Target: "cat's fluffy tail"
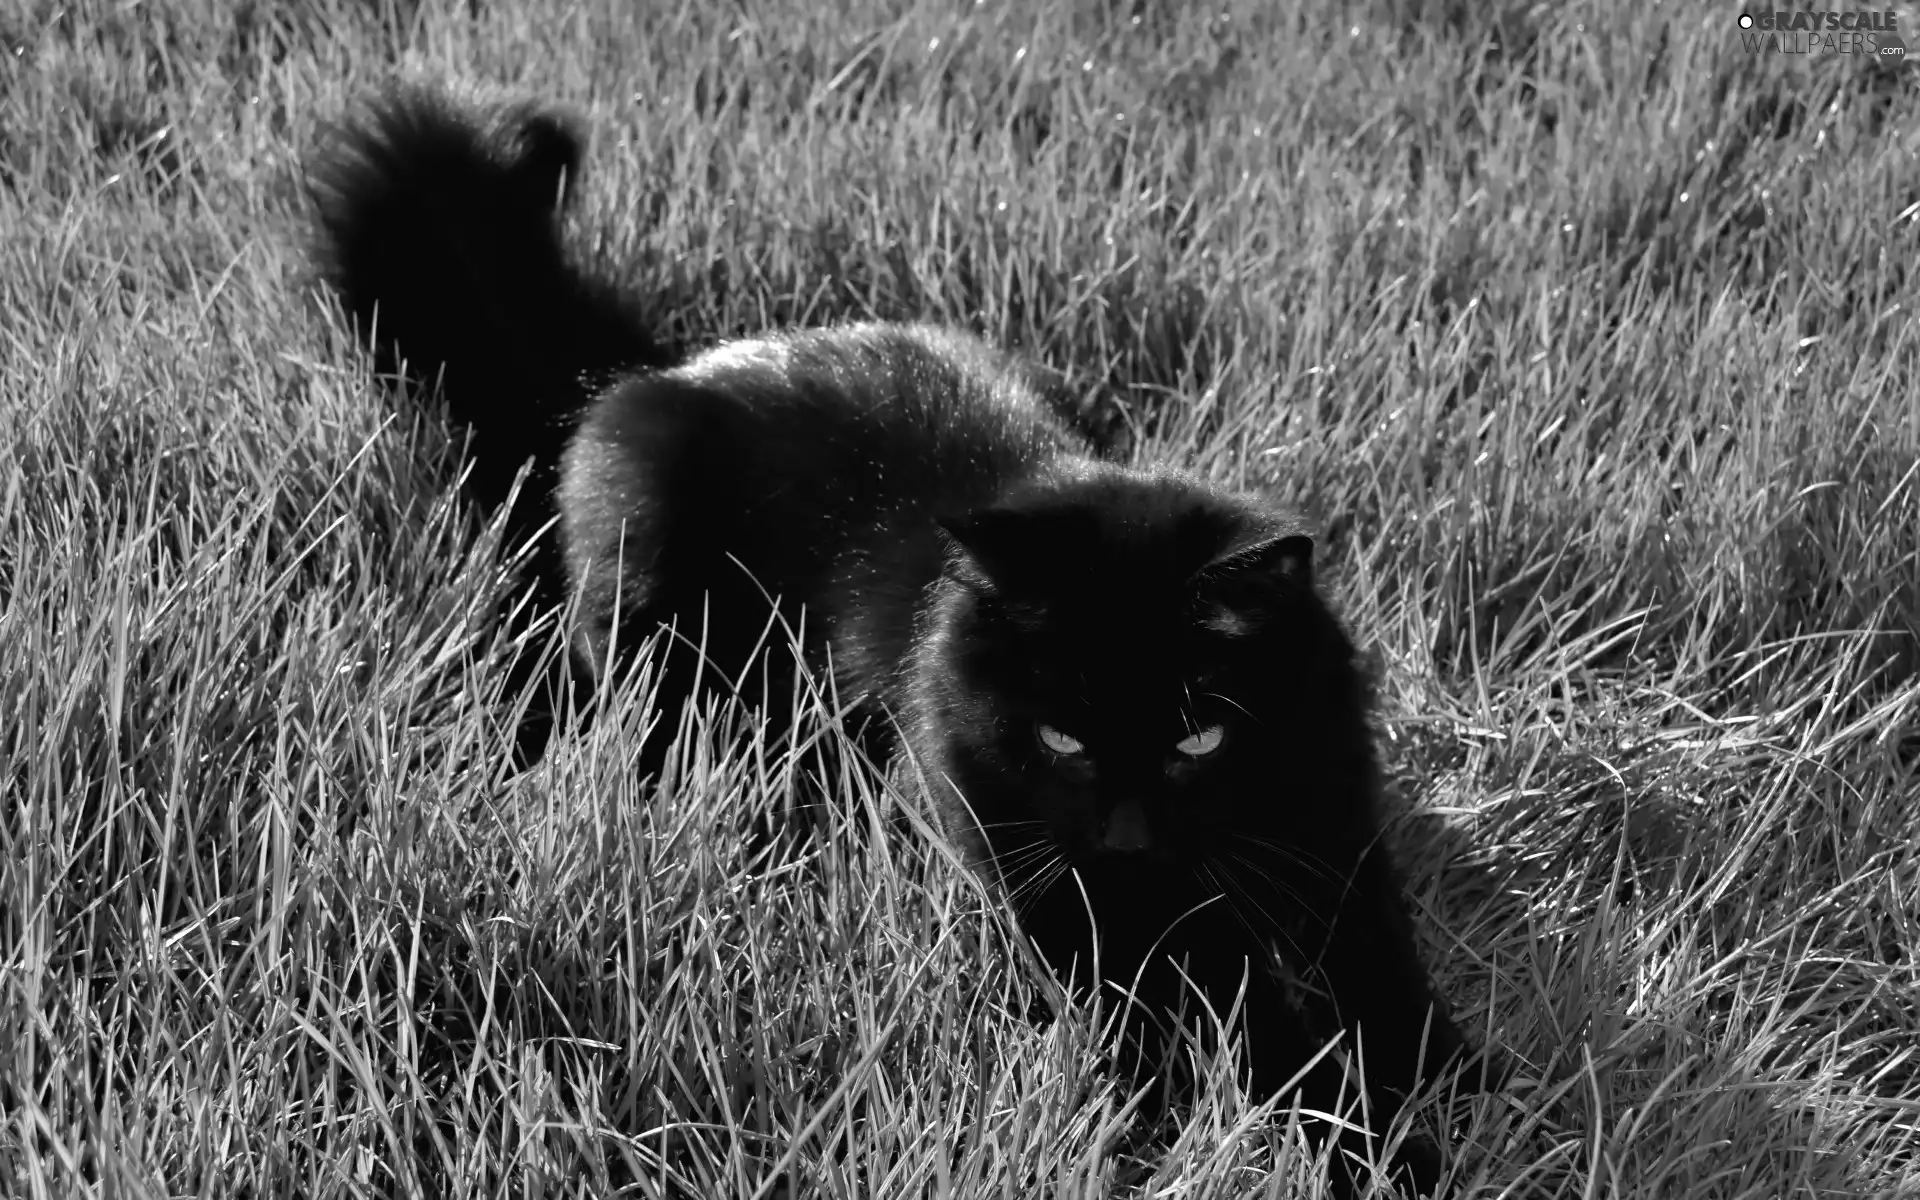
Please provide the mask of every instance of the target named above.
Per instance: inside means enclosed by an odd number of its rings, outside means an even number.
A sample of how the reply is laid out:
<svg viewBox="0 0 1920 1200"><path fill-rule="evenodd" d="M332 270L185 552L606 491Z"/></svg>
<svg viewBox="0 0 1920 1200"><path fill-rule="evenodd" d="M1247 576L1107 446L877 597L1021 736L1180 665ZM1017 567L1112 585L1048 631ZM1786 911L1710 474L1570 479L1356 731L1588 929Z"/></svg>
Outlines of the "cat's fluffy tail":
<svg viewBox="0 0 1920 1200"><path fill-rule="evenodd" d="M672 356L644 328L632 296L568 254L561 238L562 217L576 187L584 140L574 122L560 111L528 102L506 102L416 79L396 82L362 102L327 132L307 167L315 220L312 253L320 276L339 299L384 375L402 376L423 396L437 384L453 422L467 432L468 490L490 513L504 505L522 468L532 467L506 519L508 538L531 549L525 568L534 603L517 611L516 623L531 632L568 597L553 519L559 458L579 409L619 371L667 365ZM564 657L529 651L515 658L508 677L516 691L544 677L545 685L528 691L515 733L516 760L525 766L540 757L568 695L581 699Z"/></svg>
<svg viewBox="0 0 1920 1200"><path fill-rule="evenodd" d="M439 384L452 420L469 431L470 489L490 509L503 503L519 470L531 459L534 465L512 524L525 534L550 517L555 472L572 416L619 369L666 365L672 356L643 328L630 295L569 256L561 241L561 220L577 184L584 138L564 112L529 102L495 102L439 84L412 79L395 82L356 107L324 136L306 174L317 220L314 256L321 276L340 299L383 374L404 375L419 390Z"/></svg>

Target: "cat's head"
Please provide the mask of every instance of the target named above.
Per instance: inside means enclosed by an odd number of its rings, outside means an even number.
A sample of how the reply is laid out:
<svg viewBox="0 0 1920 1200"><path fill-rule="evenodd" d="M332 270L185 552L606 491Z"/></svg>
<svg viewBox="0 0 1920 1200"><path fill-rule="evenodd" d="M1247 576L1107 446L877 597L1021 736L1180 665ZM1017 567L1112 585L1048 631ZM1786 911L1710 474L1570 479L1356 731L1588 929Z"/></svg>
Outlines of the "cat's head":
<svg viewBox="0 0 1920 1200"><path fill-rule="evenodd" d="M937 737L939 762L970 805L997 857L1045 839L1064 861L1087 865L1156 860L1204 865L1260 840L1297 842L1314 827L1360 819L1360 812L1334 812L1336 795L1364 805L1370 760L1351 647L1313 587L1313 543L1299 519L1180 473L1101 466L1023 489L988 508L942 521L948 543L946 568L916 668L925 680L921 736Z"/></svg>

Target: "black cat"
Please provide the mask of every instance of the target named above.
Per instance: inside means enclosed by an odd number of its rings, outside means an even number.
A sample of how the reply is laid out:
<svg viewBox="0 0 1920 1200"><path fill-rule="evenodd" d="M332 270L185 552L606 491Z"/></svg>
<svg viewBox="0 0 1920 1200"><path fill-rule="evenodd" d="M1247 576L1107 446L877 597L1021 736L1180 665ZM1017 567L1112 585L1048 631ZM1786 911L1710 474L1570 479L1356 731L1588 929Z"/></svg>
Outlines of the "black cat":
<svg viewBox="0 0 1920 1200"><path fill-rule="evenodd" d="M1100 977L1132 989L1147 1014L1171 1012L1185 995L1181 969L1222 1017L1244 985L1244 1033L1252 1088L1272 1095L1340 1028L1361 1045L1374 1124L1466 1049L1417 958L1395 875L1379 839L1374 757L1350 643L1313 588L1311 539L1295 517L1171 467L1133 468L1098 458L1079 413L1053 397L1036 371L962 333L923 325L867 324L769 335L723 345L680 362L645 333L632 299L565 253L559 225L580 160L580 136L554 112L401 82L336 128L311 167L322 270L386 368L441 382L453 420L472 431L476 491L494 505L529 458L535 471L514 520L524 536L558 515L558 552L547 537L535 566L548 600L580 590L579 662L598 675L664 628L664 702L676 705L700 684L777 702L791 686L792 655L761 654L774 614L801 635L809 666L831 677L868 746L926 784L949 831L1002 885L1047 960L1088 982L1097 923ZM1308 1076L1305 1099L1330 1106L1342 1078L1329 1064ZM1156 1063L1167 1044L1145 1021L1135 1035L1142 1064ZM1286 989L1271 966L1274 952L1317 987Z"/></svg>

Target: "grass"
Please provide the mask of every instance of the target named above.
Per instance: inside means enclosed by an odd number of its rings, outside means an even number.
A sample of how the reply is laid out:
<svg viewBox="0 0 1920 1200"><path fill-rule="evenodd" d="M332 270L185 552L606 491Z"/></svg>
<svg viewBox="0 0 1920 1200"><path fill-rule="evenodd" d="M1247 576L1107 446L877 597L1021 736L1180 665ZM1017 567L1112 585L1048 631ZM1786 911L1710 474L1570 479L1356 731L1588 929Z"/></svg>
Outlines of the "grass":
<svg viewBox="0 0 1920 1200"><path fill-rule="evenodd" d="M1451 1171L1460 1196L1762 1197L1920 1194L1920 331L1915 330L1920 76L1835 56L1750 57L1726 6L1656 3L987 2L658 4L332 0L63 6L33 0L0 15L0 791L0 1191L22 1196L510 1195L779 1196L1313 1196L1325 1187L1290 1119L1251 1107L1219 1071L1170 1145L1144 1154L1122 1094L1098 1072L1093 1015L1026 1020L1048 986L991 897L859 779L808 851L762 855L751 829L794 770L747 740L693 731L667 794L643 803L629 770L648 713L638 684L526 775L506 763L499 540L458 502L445 433L391 408L303 273L297 163L322 120L406 58L584 106L597 132L577 243L633 274L687 345L784 323L909 314L966 324L1125 402L1145 448L1303 504L1321 523L1331 589L1378 671L1381 738L1427 957L1466 1025L1527 1064L1513 1090L1460 1108Z"/></svg>

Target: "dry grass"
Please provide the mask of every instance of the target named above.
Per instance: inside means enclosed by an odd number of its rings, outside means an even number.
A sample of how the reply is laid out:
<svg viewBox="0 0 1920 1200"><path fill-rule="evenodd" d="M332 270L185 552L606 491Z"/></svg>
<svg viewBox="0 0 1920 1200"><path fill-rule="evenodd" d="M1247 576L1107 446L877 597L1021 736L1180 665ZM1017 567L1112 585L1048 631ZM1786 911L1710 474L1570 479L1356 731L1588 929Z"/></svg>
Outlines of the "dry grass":
<svg viewBox="0 0 1920 1200"><path fill-rule="evenodd" d="M1382 731L1430 958L1466 1022L1531 1065L1513 1093L1463 1110L1453 1170L1461 1195L1753 1197L1920 1194L1920 402L1915 81L1854 60L1749 58L1720 6L1609 4L1004 3L692 4L174 2L0 8L0 941L0 1191L23 1196L514 1195L785 1196L1310 1196L1323 1186L1297 1136L1218 1082L1168 1148L1142 1155L1121 1095L1097 1073L1090 1015L1029 1023L1045 981L980 888L857 779L808 849L762 854L751 830L792 780L751 741L690 737L672 794L643 805L628 770L646 711L638 689L522 778L505 763L497 552L450 494L445 437L428 422L397 421L301 273L296 162L318 122L405 57L587 106L598 132L580 241L636 273L689 345L775 323L911 314L973 325L1126 400L1155 452L1269 487L1321 517L1339 601L1379 663Z"/></svg>

